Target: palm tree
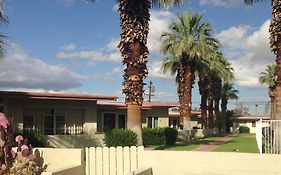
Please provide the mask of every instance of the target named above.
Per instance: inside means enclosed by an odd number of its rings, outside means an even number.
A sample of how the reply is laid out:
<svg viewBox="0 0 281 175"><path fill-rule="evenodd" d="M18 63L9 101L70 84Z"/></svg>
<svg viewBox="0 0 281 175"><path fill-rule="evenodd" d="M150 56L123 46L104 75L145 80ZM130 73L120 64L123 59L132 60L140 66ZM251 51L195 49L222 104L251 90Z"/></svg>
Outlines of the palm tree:
<svg viewBox="0 0 281 175"><path fill-rule="evenodd" d="M136 132L138 136L138 145L142 145L141 126L141 108L143 101L143 79L147 77L148 71L146 64L149 53L147 46L147 39L149 30L150 10L152 6L160 7L161 5L167 8L172 4L177 5L181 5L184 0L118 0L119 4L118 12L119 12L121 32L120 36L121 36L120 42L118 46L121 53L122 61L126 67L123 76L124 78L123 87L124 85L123 92L125 95L125 103L127 107L127 128L132 130ZM97 0L95 0L88 0L93 2Z"/></svg>
<svg viewBox="0 0 281 175"><path fill-rule="evenodd" d="M271 107L270 113L271 119L275 119L275 112L274 108L275 104L275 95L276 77L275 75L276 71L276 64L270 64L272 65L267 65L266 70L265 72L261 72L260 74L259 81L260 84L267 84L268 86L268 92L270 99L271 105L270 109Z"/></svg>
<svg viewBox="0 0 281 175"><path fill-rule="evenodd" d="M238 96L239 91L237 90L233 87L233 83L227 81L223 83L222 90L221 106L222 114L221 118L222 130L223 133L226 133L226 115L228 100L238 100L239 97Z"/></svg>
<svg viewBox="0 0 281 175"><path fill-rule="evenodd" d="M272 51L276 56L276 65L277 63L276 72L277 77L276 80L275 94L276 110L276 114L275 112L276 119L280 120L281 118L281 1L279 0L271 0L272 10L272 18L269 30L270 34L270 46ZM251 5L255 3L264 1L266 0L244 0L244 1L247 5Z"/></svg>
<svg viewBox="0 0 281 175"><path fill-rule="evenodd" d="M180 116L183 120L183 126L184 130L191 130L191 125L190 121L191 117L191 92L195 77L194 73L195 69L195 65L201 62L207 63L212 54L214 54L215 47L219 47L219 42L211 36L212 28L209 23L201 23L202 15L200 14L192 14L192 12L188 12L181 16L178 15L178 20L170 25L170 31L162 34L162 38L164 39L161 49L162 52L166 57L163 63L163 67L164 71L170 70L171 74L177 72L177 77L176 77L178 88L179 104L179 108Z"/></svg>
<svg viewBox="0 0 281 175"><path fill-rule="evenodd" d="M5 24L7 24L8 20L5 12L5 0L0 0L0 23ZM5 56L5 46L6 46L5 42L6 36L2 34L0 34L0 59L3 59Z"/></svg>

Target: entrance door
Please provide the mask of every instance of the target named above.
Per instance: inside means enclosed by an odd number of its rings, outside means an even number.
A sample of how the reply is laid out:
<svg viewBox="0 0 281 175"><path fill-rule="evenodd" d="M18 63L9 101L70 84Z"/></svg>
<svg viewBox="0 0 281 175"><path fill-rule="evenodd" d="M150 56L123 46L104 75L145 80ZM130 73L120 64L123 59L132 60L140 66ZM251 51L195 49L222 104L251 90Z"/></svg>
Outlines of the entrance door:
<svg viewBox="0 0 281 175"><path fill-rule="evenodd" d="M103 131L108 131L114 129L116 126L116 117L115 113L104 113L103 120Z"/></svg>

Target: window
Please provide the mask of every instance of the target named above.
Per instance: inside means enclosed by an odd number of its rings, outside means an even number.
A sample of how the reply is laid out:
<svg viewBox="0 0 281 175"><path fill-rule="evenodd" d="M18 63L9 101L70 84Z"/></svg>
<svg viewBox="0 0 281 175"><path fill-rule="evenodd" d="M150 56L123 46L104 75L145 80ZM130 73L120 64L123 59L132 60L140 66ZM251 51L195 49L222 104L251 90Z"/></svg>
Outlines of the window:
<svg viewBox="0 0 281 175"><path fill-rule="evenodd" d="M176 129L180 128L180 121L179 117L174 117L176 118L169 118L169 127L172 128Z"/></svg>
<svg viewBox="0 0 281 175"><path fill-rule="evenodd" d="M56 134L54 132L54 116L45 116L44 119L44 134L47 135L52 135Z"/></svg>
<svg viewBox="0 0 281 175"><path fill-rule="evenodd" d="M148 118L147 116L147 127L150 128L157 128L158 126L158 117L153 117L149 116Z"/></svg>
<svg viewBox="0 0 281 175"><path fill-rule="evenodd" d="M64 135L65 133L65 117L63 116L56 116L56 134L60 135Z"/></svg>
<svg viewBox="0 0 281 175"><path fill-rule="evenodd" d="M256 127L256 121L252 121L252 127Z"/></svg>
<svg viewBox="0 0 281 175"><path fill-rule="evenodd" d="M24 116L23 119L23 130L26 131L32 131L33 129L33 116Z"/></svg>
<svg viewBox="0 0 281 175"><path fill-rule="evenodd" d="M125 129L126 127L126 115L124 114L118 114L118 128L122 128Z"/></svg>

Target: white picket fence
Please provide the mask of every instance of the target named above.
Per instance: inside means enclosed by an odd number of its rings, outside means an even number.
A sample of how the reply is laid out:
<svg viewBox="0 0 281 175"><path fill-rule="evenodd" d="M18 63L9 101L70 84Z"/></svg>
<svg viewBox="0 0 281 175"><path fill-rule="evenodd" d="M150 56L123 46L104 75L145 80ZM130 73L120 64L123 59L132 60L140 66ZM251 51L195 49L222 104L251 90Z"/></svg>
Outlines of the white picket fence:
<svg viewBox="0 0 281 175"><path fill-rule="evenodd" d="M116 147L118 148L110 147L111 148L105 147L99 147L95 148L95 147L86 148L86 175L127 175L141 167L140 166L141 158L142 151L143 153L144 148L143 146L137 147L134 146L130 147Z"/></svg>
<svg viewBox="0 0 281 175"><path fill-rule="evenodd" d="M256 139L258 147L260 153L273 154L281 154L281 120L259 120L256 124Z"/></svg>

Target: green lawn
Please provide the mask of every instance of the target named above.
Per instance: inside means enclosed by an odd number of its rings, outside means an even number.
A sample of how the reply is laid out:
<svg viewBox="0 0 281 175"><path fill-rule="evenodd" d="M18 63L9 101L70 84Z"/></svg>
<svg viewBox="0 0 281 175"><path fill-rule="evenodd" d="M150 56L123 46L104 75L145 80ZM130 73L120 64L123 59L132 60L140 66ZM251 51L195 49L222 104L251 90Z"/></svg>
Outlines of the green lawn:
<svg viewBox="0 0 281 175"><path fill-rule="evenodd" d="M257 146L255 138L255 134L240 134L238 135L228 142L222 145L215 150L213 151L222 152L236 152L253 153L257 153L259 152Z"/></svg>
<svg viewBox="0 0 281 175"><path fill-rule="evenodd" d="M173 146L161 146L154 148L157 150L162 150L179 151L189 151L195 148L201 144L207 144L212 141L216 141L222 138L224 136L212 136L214 137L210 137L202 139L198 139L190 141L191 142L186 144L182 143L177 143Z"/></svg>

